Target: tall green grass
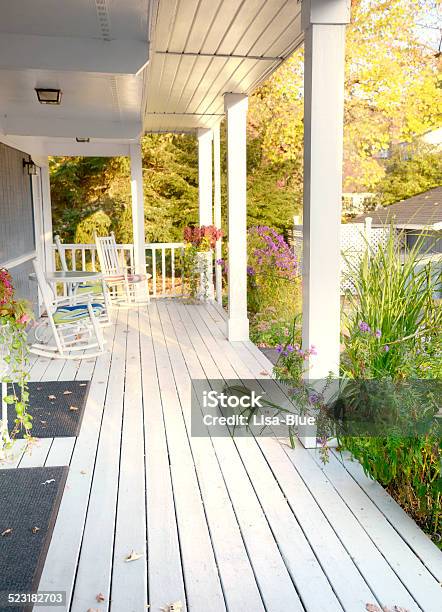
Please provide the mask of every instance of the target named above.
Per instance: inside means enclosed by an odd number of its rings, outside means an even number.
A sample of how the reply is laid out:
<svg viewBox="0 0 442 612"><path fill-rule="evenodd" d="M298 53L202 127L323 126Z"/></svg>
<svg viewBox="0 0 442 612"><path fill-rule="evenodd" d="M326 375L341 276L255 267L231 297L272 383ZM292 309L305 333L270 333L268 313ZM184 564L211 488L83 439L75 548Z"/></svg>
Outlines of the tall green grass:
<svg viewBox="0 0 442 612"><path fill-rule="evenodd" d="M346 295L343 342L342 374L352 378L382 378L397 381L410 378L442 379L442 355L441 338L442 308L435 296L441 291L441 271L430 263L424 264L423 236L408 252L402 253L392 231L385 248L371 248L368 244L365 256L357 263L348 262L348 280L354 289ZM424 435L369 437L343 437L340 441L341 446L347 449L358 459L369 476L378 480L433 538L439 546L442 541L442 439L436 426Z"/></svg>

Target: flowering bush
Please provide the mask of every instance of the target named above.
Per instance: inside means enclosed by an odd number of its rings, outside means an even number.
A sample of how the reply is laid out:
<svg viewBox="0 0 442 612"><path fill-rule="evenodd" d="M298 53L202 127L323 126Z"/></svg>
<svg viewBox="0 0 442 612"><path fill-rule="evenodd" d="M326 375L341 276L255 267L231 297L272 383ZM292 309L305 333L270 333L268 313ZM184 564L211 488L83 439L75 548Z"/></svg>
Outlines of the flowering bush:
<svg viewBox="0 0 442 612"><path fill-rule="evenodd" d="M217 241L221 238L223 234L222 230L218 229L213 225L208 226L188 226L184 228L184 241L189 243L199 251L206 251L214 248Z"/></svg>
<svg viewBox="0 0 442 612"><path fill-rule="evenodd" d="M273 308L269 321L287 322L286 327L290 327L290 322L300 309L301 293L301 283L297 258L283 236L267 226L258 226L248 229L248 308L252 318L252 330L258 332L253 320L254 315L259 319L259 324L262 326L269 309Z"/></svg>
<svg viewBox="0 0 442 612"><path fill-rule="evenodd" d="M30 416L27 412L27 405L29 397L27 389L28 374L27 370L28 360L28 353L27 338L25 329L32 316L25 301L14 299L14 290L11 276L7 270L0 268L0 382L16 384L20 391L20 399L18 400L15 393L2 398L6 403L15 405L16 415L14 430L10 436L4 422L0 430L0 456L4 449L15 435L22 427L27 435L32 427Z"/></svg>

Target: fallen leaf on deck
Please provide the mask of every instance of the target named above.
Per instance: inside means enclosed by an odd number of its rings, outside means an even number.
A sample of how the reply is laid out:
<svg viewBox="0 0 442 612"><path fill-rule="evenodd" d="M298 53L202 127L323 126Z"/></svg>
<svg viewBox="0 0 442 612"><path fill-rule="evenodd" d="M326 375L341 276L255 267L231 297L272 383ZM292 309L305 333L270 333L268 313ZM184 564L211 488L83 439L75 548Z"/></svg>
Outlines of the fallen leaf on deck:
<svg viewBox="0 0 442 612"><path fill-rule="evenodd" d="M86 611L89 612L100 612L98 608L90 608Z"/></svg>
<svg viewBox="0 0 442 612"><path fill-rule="evenodd" d="M269 376L269 372L263 370L263 371L260 372L260 376L261 375Z"/></svg>
<svg viewBox="0 0 442 612"><path fill-rule="evenodd" d="M48 480L47 480L44 482L40 484L44 485L49 484L56 481L54 480L56 479L50 479Z"/></svg>
<svg viewBox="0 0 442 612"><path fill-rule="evenodd" d="M50 400L55 400L56 398L56 396L54 395L49 395L48 398Z"/></svg>
<svg viewBox="0 0 442 612"><path fill-rule="evenodd" d="M2 537L6 536L11 534L13 530L11 529L13 528L8 528L4 530L1 534Z"/></svg>
<svg viewBox="0 0 442 612"><path fill-rule="evenodd" d="M81 470L80 473L83 475L87 473L85 470Z"/></svg>
<svg viewBox="0 0 442 612"><path fill-rule="evenodd" d="M40 528L36 526L34 526L31 530L33 534L35 534L39 532L40 530Z"/></svg>
<svg viewBox="0 0 442 612"><path fill-rule="evenodd" d="M139 553L136 553L135 550L132 550L129 556L126 557L125 560L127 562L135 561L141 558L142 558L143 555Z"/></svg>
<svg viewBox="0 0 442 612"><path fill-rule="evenodd" d="M382 610L375 604L367 603L366 606L366 610L369 612L382 612Z"/></svg>
<svg viewBox="0 0 442 612"><path fill-rule="evenodd" d="M100 591L100 593L96 595L96 601L100 603L100 602L104 602L105 601L105 597Z"/></svg>
<svg viewBox="0 0 442 612"><path fill-rule="evenodd" d="M69 410L72 411L78 411L78 407L74 406L69 406Z"/></svg>
<svg viewBox="0 0 442 612"><path fill-rule="evenodd" d="M172 603L161 609L164 612L181 612L183 609L183 605L181 601L177 601L177 602Z"/></svg>
<svg viewBox="0 0 442 612"><path fill-rule="evenodd" d="M67 395L72 394L72 391L68 390L65 390L63 393L63 395Z"/></svg>

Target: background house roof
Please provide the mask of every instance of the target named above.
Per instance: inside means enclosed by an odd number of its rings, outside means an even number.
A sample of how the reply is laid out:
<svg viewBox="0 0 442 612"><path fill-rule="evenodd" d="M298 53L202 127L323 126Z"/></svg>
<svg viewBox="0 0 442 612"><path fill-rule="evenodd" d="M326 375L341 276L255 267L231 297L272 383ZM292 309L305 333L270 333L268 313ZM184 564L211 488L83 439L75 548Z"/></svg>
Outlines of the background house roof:
<svg viewBox="0 0 442 612"><path fill-rule="evenodd" d="M353 222L357 223L364 222L367 217L371 217L374 225L382 225L391 223L392 221L398 226L414 228L433 225L442 223L442 186L440 186L380 209L366 213L355 218Z"/></svg>

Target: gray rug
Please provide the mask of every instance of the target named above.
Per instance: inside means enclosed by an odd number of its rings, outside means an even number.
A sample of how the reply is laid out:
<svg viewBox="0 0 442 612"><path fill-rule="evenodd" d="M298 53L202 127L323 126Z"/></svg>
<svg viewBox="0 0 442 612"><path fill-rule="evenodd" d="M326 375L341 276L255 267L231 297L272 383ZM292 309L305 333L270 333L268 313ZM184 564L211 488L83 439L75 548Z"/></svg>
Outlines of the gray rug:
<svg viewBox="0 0 442 612"><path fill-rule="evenodd" d="M69 467L24 468L0 470L0 600L0 612L14 612L31 610L32 606L20 604L16 606L6 606L8 593L30 592L37 590L50 542L65 484Z"/></svg>
<svg viewBox="0 0 442 612"><path fill-rule="evenodd" d="M29 403L28 412L33 417L31 434L37 438L68 437L74 437L79 435L81 424L90 386L90 381L46 381L44 382L32 382L28 384L29 396ZM10 431L14 428L14 422L15 409L12 404L8 409ZM12 385L8 385L8 394L15 394L19 399L20 393L16 386L13 391ZM24 431L17 433L16 438L23 437Z"/></svg>

